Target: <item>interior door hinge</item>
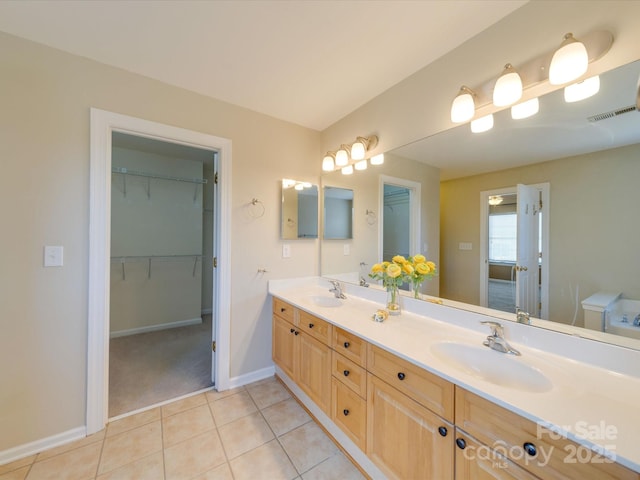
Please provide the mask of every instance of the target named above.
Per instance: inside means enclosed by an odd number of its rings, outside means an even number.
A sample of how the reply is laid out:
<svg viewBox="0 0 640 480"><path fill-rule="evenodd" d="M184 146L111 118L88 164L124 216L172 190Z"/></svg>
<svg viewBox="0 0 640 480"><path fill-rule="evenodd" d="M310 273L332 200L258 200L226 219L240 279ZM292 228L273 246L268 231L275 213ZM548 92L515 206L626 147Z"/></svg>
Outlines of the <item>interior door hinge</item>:
<svg viewBox="0 0 640 480"><path fill-rule="evenodd" d="M213 257L213 267L216 268L217 268L217 263L218 265L217 258L218 257Z"/></svg>
<svg viewBox="0 0 640 480"><path fill-rule="evenodd" d="M214 184L218 184L218 174L217 171L214 175Z"/></svg>
<svg viewBox="0 0 640 480"><path fill-rule="evenodd" d="M212 351L215 352L216 352L216 341L212 341Z"/></svg>

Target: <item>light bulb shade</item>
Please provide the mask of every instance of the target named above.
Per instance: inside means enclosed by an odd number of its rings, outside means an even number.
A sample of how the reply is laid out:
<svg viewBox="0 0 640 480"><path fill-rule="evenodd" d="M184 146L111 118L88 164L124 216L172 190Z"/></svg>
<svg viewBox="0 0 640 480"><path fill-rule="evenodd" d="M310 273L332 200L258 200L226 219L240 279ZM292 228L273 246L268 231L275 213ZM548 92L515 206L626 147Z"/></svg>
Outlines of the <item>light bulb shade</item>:
<svg viewBox="0 0 640 480"><path fill-rule="evenodd" d="M346 166L349 162L349 158L348 147L344 145L342 145L340 149L336 152L335 163L336 166L341 167Z"/></svg>
<svg viewBox="0 0 640 480"><path fill-rule="evenodd" d="M524 119L530 117L538 113L539 109L539 101L537 97L532 99L513 106L511 108L511 116L513 120Z"/></svg>
<svg viewBox="0 0 640 480"><path fill-rule="evenodd" d="M587 51L585 45L575 39L571 33L565 34L565 39L557 51L553 55L549 69L549 82L553 85L560 85L571 82L585 74L587 70L589 60Z"/></svg>
<svg viewBox="0 0 640 480"><path fill-rule="evenodd" d="M569 103L581 101L594 95L600 90L600 81L599 76L594 76L577 83L565 87L564 92L564 96L565 102Z"/></svg>
<svg viewBox="0 0 640 480"><path fill-rule="evenodd" d="M282 182L282 187L286 189L293 187L296 183L296 181L291 179L283 179Z"/></svg>
<svg viewBox="0 0 640 480"><path fill-rule="evenodd" d="M471 124L471 131L474 133L482 133L487 131L493 128L494 123L493 114L490 114L472 121Z"/></svg>
<svg viewBox="0 0 640 480"><path fill-rule="evenodd" d="M303 184L299 183L295 185L294 189L298 191L302 191L304 188Z"/></svg>
<svg viewBox="0 0 640 480"><path fill-rule="evenodd" d="M367 168L367 160L365 159L363 160L361 160L355 163L354 166L356 170L366 170Z"/></svg>
<svg viewBox="0 0 640 480"><path fill-rule="evenodd" d="M330 153L327 153L323 159L322 166L322 170L325 171L329 172L334 170L335 168L335 160L334 162L335 155Z"/></svg>
<svg viewBox="0 0 640 480"><path fill-rule="evenodd" d="M371 165L382 165L384 162L384 154L382 153L371 157L370 161Z"/></svg>
<svg viewBox="0 0 640 480"><path fill-rule="evenodd" d="M494 195L496 196L489 196L489 197L488 201L489 205L495 206L501 204L503 201L503 197L499 195Z"/></svg>
<svg viewBox="0 0 640 480"><path fill-rule="evenodd" d="M493 104L498 107L502 107L514 104L522 97L523 87L522 80L520 76L511 64L507 64L501 75L496 82L493 93Z"/></svg>
<svg viewBox="0 0 640 480"><path fill-rule="evenodd" d="M458 94L453 101L451 108L451 121L454 123L460 123L465 122L473 118L475 111L475 103L472 91L467 87L463 86Z"/></svg>
<svg viewBox="0 0 640 480"><path fill-rule="evenodd" d="M341 169L342 174L345 175L349 175L353 174L353 166L351 165L347 165Z"/></svg>
<svg viewBox="0 0 640 480"><path fill-rule="evenodd" d="M357 140L351 147L351 158L356 161L361 160L365 158L367 148L363 141Z"/></svg>

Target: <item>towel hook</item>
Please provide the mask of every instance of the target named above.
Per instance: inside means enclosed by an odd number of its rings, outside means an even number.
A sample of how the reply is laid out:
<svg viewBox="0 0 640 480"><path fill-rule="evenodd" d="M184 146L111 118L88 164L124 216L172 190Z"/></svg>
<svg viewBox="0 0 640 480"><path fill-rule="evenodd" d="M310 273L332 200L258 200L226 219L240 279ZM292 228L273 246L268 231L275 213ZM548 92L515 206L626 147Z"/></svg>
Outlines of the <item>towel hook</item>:
<svg viewBox="0 0 640 480"><path fill-rule="evenodd" d="M257 198L253 198L250 203L251 207L250 208L250 215L254 218L259 218L263 216L265 212L265 208L263 203L259 200Z"/></svg>

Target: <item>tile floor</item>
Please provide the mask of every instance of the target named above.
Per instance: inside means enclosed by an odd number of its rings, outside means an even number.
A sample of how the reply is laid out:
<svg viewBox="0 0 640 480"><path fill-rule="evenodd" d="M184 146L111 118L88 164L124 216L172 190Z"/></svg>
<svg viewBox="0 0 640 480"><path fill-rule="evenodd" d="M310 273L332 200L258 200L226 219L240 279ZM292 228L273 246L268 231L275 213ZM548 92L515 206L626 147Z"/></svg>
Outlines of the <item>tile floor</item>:
<svg viewBox="0 0 640 480"><path fill-rule="evenodd" d="M228 480L294 480L364 479L361 474L274 377L239 388L224 392L206 392L112 422L103 431L81 440L34 455L0 467L0 480L82 480L86 479L107 480Z"/></svg>

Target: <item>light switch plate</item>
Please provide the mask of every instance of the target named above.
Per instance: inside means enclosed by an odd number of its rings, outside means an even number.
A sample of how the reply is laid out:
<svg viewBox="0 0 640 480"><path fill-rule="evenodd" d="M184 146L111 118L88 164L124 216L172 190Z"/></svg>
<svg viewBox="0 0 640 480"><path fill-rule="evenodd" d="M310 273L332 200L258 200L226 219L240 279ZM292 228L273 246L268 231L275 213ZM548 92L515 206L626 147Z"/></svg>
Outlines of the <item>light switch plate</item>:
<svg viewBox="0 0 640 480"><path fill-rule="evenodd" d="M472 250L472 243L470 242L460 242L459 245L459 250Z"/></svg>
<svg viewBox="0 0 640 480"><path fill-rule="evenodd" d="M63 266L63 246L44 246L44 267L54 267Z"/></svg>
<svg viewBox="0 0 640 480"><path fill-rule="evenodd" d="M350 245L348 244L344 244L343 247L343 254L346 256L350 255Z"/></svg>
<svg viewBox="0 0 640 480"><path fill-rule="evenodd" d="M289 244L283 244L282 247L282 257L285 258L290 258L291 256L291 249Z"/></svg>

